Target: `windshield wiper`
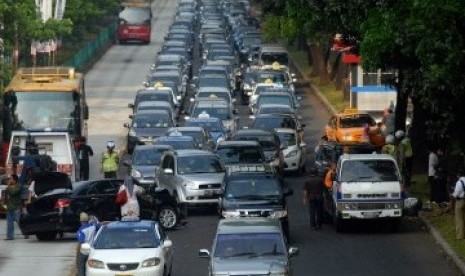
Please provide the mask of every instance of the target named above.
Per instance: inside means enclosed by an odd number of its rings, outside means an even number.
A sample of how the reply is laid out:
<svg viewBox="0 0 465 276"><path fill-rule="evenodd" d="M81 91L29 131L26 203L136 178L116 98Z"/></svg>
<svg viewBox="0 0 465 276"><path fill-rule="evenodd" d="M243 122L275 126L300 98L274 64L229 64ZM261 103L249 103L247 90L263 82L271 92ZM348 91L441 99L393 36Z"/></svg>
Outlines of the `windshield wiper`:
<svg viewBox="0 0 465 276"><path fill-rule="evenodd" d="M283 255L283 253L281 252L272 251L270 252L264 252L249 256L251 257L249 258L257 257L266 256L270 256Z"/></svg>
<svg viewBox="0 0 465 276"><path fill-rule="evenodd" d="M240 252L242 253L238 253L227 256L223 256L226 257L235 257L248 256L252 256L256 255L256 253L250 252Z"/></svg>

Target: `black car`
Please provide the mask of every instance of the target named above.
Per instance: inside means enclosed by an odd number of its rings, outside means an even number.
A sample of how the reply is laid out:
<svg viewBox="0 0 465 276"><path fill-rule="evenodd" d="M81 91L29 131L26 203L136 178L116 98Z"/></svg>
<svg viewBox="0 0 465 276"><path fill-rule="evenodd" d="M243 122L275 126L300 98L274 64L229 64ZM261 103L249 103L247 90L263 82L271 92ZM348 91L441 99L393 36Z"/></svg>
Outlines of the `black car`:
<svg viewBox="0 0 465 276"><path fill-rule="evenodd" d="M275 168L280 180L282 180L284 176L284 171L285 165L284 158L281 145L278 134L274 130L252 129L242 129L237 131L231 136L231 140L236 141L256 141L260 144L265 155L266 160Z"/></svg>
<svg viewBox="0 0 465 276"><path fill-rule="evenodd" d="M320 140L315 150L315 162L314 173L320 176L324 176L330 167L331 163L336 163L341 155L345 152L351 154L370 154L376 151L378 149L373 145L367 144L365 143L345 145L336 142L330 141Z"/></svg>
<svg viewBox="0 0 465 276"><path fill-rule="evenodd" d="M255 172L251 170L247 172L242 171L230 173L227 178L220 197L218 206L219 210L219 214L221 218L258 217L266 217L280 219L285 236L289 239L290 238L286 196L292 195L293 191L288 187L283 187L272 171L268 170L264 166L265 170L258 169Z"/></svg>
<svg viewBox="0 0 465 276"><path fill-rule="evenodd" d="M222 141L217 144L216 148L215 153L219 155L223 163L226 167L231 166L243 164L266 164L266 159L261 146L257 141Z"/></svg>
<svg viewBox="0 0 465 276"><path fill-rule="evenodd" d="M19 224L23 235L35 235L40 240L52 240L60 233L75 233L80 226L79 216L82 211L95 216L101 221L112 221L120 218L120 208L114 203L118 189L125 181L120 179L109 179L86 181L72 183L66 174L58 172L51 172L36 177L34 186L37 197L27 207L27 213L22 215ZM153 184L139 199L141 219L157 220L167 229L171 229L180 224L185 215L181 208L167 190L158 190Z"/></svg>

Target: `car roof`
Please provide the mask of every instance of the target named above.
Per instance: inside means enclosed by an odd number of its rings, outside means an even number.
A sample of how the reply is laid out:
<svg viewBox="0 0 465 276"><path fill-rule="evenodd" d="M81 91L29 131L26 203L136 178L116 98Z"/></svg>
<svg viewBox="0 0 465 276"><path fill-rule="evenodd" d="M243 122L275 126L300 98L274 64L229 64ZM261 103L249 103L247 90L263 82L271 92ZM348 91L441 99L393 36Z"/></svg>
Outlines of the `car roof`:
<svg viewBox="0 0 465 276"><path fill-rule="evenodd" d="M173 148L171 146L167 145L136 145L134 152L138 151L139 150L152 150L156 151L163 150L172 150Z"/></svg>
<svg viewBox="0 0 465 276"><path fill-rule="evenodd" d="M274 130L278 133L295 133L296 131L294 129L288 128L275 128Z"/></svg>
<svg viewBox="0 0 465 276"><path fill-rule="evenodd" d="M237 218L233 219L223 219L219 221L217 230L217 234L223 234L246 233L281 233L282 231L278 220L274 219L262 218L245 218L243 219Z"/></svg>
<svg viewBox="0 0 465 276"><path fill-rule="evenodd" d="M147 106L160 107L167 107L172 108L172 107L168 102L164 101L143 101L138 104L138 108L141 107Z"/></svg>
<svg viewBox="0 0 465 276"><path fill-rule="evenodd" d="M157 222L149 220L137 220L133 221L113 221L105 225L106 228L111 229L129 229L134 227L152 229L150 228L154 228L156 224L159 224Z"/></svg>
<svg viewBox="0 0 465 276"><path fill-rule="evenodd" d="M217 99L213 100L209 98L204 98L202 97L196 100L197 104L195 106L196 108L217 107L228 107L230 106L227 101L221 99Z"/></svg>
<svg viewBox="0 0 465 276"><path fill-rule="evenodd" d="M341 161L354 160L390 160L394 161L395 160L393 156L389 154L380 154L375 153L371 154L345 154L341 155L340 159Z"/></svg>
<svg viewBox="0 0 465 276"><path fill-rule="evenodd" d="M186 136L182 135L180 136L161 136L156 138L156 141L184 141L189 142L187 141L192 141L195 139L191 136Z"/></svg>
<svg viewBox="0 0 465 276"><path fill-rule="evenodd" d="M237 130L233 136L244 135L248 134L249 135L273 135L273 131L261 129L251 128L247 128L249 129L243 129Z"/></svg>
<svg viewBox="0 0 465 276"><path fill-rule="evenodd" d="M203 127L197 126L181 126L177 127L173 127L169 129L168 129L167 133L172 132L178 131L182 133L184 131L194 131L203 132L205 129Z"/></svg>
<svg viewBox="0 0 465 276"><path fill-rule="evenodd" d="M138 110L135 114L134 112L134 116L140 115L155 114L153 115L164 114L168 114L169 116L169 112L167 110L163 110L159 109L161 110Z"/></svg>
<svg viewBox="0 0 465 276"><path fill-rule="evenodd" d="M260 146L260 144L256 141L248 141L250 140L245 141L241 140L242 141L222 141L218 143L217 147L237 147L254 146Z"/></svg>

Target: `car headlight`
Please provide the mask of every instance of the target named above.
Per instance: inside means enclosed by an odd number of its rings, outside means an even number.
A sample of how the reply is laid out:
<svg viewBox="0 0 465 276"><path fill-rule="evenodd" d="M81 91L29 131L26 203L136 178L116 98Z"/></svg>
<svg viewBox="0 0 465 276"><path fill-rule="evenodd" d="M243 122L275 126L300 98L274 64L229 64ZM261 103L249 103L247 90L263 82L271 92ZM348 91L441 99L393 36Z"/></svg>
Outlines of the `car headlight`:
<svg viewBox="0 0 465 276"><path fill-rule="evenodd" d="M136 178L141 178L142 176L142 174L138 171L134 169L131 169L131 177Z"/></svg>
<svg viewBox="0 0 465 276"><path fill-rule="evenodd" d="M225 218L236 218L240 217L240 212L238 211L222 211L222 216Z"/></svg>
<svg viewBox="0 0 465 276"><path fill-rule="evenodd" d="M102 261L94 259L90 259L87 261L87 265L92 268L97 269L104 269L105 267L104 263Z"/></svg>
<svg viewBox="0 0 465 276"><path fill-rule="evenodd" d="M298 152L297 150L293 150L291 151L287 154L286 155L285 157L287 158L291 158L292 157L297 156Z"/></svg>
<svg viewBox="0 0 465 276"><path fill-rule="evenodd" d="M279 211L274 211L270 213L269 217L272 218L282 218L287 217L288 213L287 215L287 210L283 210Z"/></svg>
<svg viewBox="0 0 465 276"><path fill-rule="evenodd" d="M131 130L130 128L129 133L128 135L132 137L135 137L136 136L136 132L132 129Z"/></svg>
<svg viewBox="0 0 465 276"><path fill-rule="evenodd" d="M159 265L161 261L160 258L154 257L155 258L151 258L143 261L141 266L144 267L151 267Z"/></svg>
<svg viewBox="0 0 465 276"><path fill-rule="evenodd" d="M190 181L184 181L183 184L184 185L186 189L196 189L197 187L198 186L194 183Z"/></svg>

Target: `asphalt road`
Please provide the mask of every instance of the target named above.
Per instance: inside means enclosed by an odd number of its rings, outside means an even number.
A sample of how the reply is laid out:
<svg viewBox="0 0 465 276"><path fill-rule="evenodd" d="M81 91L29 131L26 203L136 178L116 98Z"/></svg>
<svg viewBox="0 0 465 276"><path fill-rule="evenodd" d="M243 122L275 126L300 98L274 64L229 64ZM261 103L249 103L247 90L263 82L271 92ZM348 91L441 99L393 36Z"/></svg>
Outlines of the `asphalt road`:
<svg viewBox="0 0 465 276"><path fill-rule="evenodd" d="M460 275L457 271L446 259L416 218L404 220L398 233L392 233L384 229L383 225L357 224L346 233L338 235L330 225L324 225L323 230L311 231L308 222L308 212L301 202L302 195L301 188L307 175L300 176L287 176L285 180L294 190L294 195L289 198L291 244L300 248L300 255L293 259L294 275ZM104 149L107 140L115 140L118 148L124 147L127 129L123 128L123 123L128 122L129 110L126 105L132 101L146 74L169 26L177 1L163 0L156 0L153 6L154 19L151 45L114 45L86 75L86 87L90 109L89 132L89 142L96 154L91 160L91 178L100 178L99 165L100 154ZM74 261L74 241L72 235L64 239L52 242L39 242L34 238L27 240L20 239L7 243L0 240L0 275L66 275ZM197 258L197 251L202 248L210 248L218 220L214 209L205 208L193 210L188 219L188 223L185 227L167 233L174 243L175 259L173 275L180 276L207 275L207 260ZM310 153L316 141L321 135L323 127L329 116L323 107L309 91L305 91L301 114L306 125L305 138ZM246 125L248 120L245 107L239 105L241 125ZM5 220L0 220L0 236L4 238L6 229ZM301 84L299 88L302 92L307 88ZM310 166L311 155L306 166Z"/></svg>

